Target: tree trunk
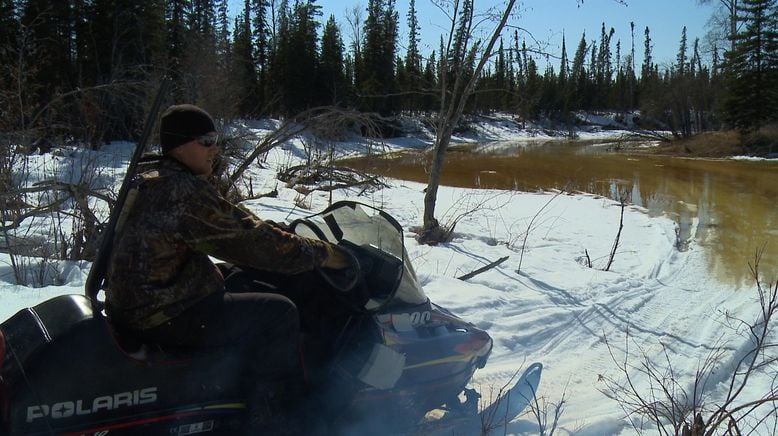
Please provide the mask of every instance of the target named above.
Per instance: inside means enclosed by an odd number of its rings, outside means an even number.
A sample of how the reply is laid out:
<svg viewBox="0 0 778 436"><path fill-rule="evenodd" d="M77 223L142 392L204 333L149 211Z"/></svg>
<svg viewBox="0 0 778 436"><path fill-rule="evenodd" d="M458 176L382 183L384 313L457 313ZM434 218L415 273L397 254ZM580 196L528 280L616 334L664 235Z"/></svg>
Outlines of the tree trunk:
<svg viewBox="0 0 778 436"><path fill-rule="evenodd" d="M423 226L424 230L430 230L440 225L435 217L435 209L442 168L445 160L445 156L450 140L455 122L447 122L438 133L436 140L428 184L425 192L424 203Z"/></svg>

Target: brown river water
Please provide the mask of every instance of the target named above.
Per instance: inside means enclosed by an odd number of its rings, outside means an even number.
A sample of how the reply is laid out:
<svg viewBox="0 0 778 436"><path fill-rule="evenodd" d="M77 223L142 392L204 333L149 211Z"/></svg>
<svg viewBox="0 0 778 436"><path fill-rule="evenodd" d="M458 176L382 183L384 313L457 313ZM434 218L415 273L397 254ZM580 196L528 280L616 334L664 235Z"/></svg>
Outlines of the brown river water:
<svg viewBox="0 0 778 436"><path fill-rule="evenodd" d="M643 207L652 215L666 215L677 222L677 247L684 251L692 240L706 250L710 271L720 280L735 286L752 284L748 263L753 262L756 251L764 247L760 268L764 282L778 280L778 160L758 161L678 158L635 152L627 153L611 151L608 144L576 141L546 141L450 147L443 170L442 184L459 187L509 189L527 191L552 188L592 193L617 199L626 195L630 203ZM426 183L430 164L429 154L421 152L399 152L380 157L352 159L341 162L351 167L395 178Z"/></svg>

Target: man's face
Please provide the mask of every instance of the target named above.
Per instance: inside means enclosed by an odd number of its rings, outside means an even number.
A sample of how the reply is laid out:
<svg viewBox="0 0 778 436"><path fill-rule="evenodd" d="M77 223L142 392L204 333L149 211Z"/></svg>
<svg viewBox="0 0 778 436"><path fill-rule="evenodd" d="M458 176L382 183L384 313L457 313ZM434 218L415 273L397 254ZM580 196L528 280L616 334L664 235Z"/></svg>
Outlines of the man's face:
<svg viewBox="0 0 778 436"><path fill-rule="evenodd" d="M187 166L194 175L201 175L208 176L212 174L214 160L220 149L218 142L207 145L208 141L201 137L188 142L175 149L174 157ZM207 137L216 135L216 131L203 136Z"/></svg>

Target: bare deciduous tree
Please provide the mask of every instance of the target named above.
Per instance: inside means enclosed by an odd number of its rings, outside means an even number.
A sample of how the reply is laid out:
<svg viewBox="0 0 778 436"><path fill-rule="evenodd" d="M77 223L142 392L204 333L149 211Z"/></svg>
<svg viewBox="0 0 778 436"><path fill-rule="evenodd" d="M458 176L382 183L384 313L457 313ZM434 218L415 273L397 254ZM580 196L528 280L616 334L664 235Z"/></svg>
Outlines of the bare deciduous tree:
<svg viewBox="0 0 778 436"><path fill-rule="evenodd" d="M355 55L355 59L359 59L361 56L361 48L363 44L362 25L364 21L364 9L358 5L356 5L347 10L345 17L351 30L352 46Z"/></svg>
<svg viewBox="0 0 778 436"><path fill-rule="evenodd" d="M508 0L499 16L499 20L491 32L486 46L475 34L479 25L483 22L474 12L475 0L454 0L452 7L453 11L450 15L450 25L445 53L441 53L440 79L440 98L441 104L436 123L436 136L433 148L433 157L429 179L424 199L423 223L418 238L420 242L432 244L440 242L450 235L450 231L441 227L435 216L435 210L442 169L445 157L454 129L461 117L468 99L472 94L484 68L492 55L492 51L512 13L516 0ZM436 3L443 10L442 4Z"/></svg>
<svg viewBox="0 0 778 436"><path fill-rule="evenodd" d="M734 50L735 44L735 39L732 37L737 33L739 24L738 19L738 0L697 0L697 4L705 5L713 3L718 3L721 11L723 11L726 18L723 20L720 19L720 14L715 14L711 19L710 24L713 26L722 26L726 29L721 39L730 41L730 50Z"/></svg>

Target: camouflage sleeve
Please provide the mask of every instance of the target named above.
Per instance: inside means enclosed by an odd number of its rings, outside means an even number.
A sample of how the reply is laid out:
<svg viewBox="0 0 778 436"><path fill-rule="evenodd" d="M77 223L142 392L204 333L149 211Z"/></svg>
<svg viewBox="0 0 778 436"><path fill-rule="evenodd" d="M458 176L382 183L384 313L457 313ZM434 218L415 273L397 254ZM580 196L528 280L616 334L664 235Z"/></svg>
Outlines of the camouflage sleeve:
<svg viewBox="0 0 778 436"><path fill-rule="evenodd" d="M297 236L265 222L247 210L232 204L222 198L211 185L203 181L202 185L197 186L186 201L181 218L182 233L187 244L193 249L235 264L249 266L254 268L291 274L311 270L320 265L330 255L332 248L326 242Z"/></svg>

